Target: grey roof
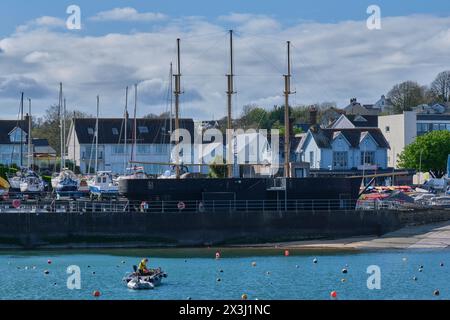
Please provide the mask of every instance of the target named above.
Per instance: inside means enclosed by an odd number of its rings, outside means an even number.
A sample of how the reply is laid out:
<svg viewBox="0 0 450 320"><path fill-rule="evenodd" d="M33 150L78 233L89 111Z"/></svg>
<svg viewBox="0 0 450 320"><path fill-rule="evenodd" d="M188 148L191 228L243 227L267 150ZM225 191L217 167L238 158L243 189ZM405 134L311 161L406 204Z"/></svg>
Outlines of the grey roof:
<svg viewBox="0 0 450 320"><path fill-rule="evenodd" d="M39 154L47 154L56 155L56 151L50 146L48 140L46 139L42 139L38 138L34 139L34 137L32 141L33 141L34 153Z"/></svg>
<svg viewBox="0 0 450 320"><path fill-rule="evenodd" d="M137 131L136 144L170 144L170 119L153 119L141 118L136 120L137 124ZM99 121L99 130L98 139L99 144L117 144L125 142L125 120L121 118L101 118ZM96 124L96 118L85 118L81 119L75 119L75 128L78 140L80 144L91 144L94 140L94 135ZM193 140L194 138L194 123L192 119L180 119L180 128L185 129L189 131ZM127 142L130 143L133 141L134 119L129 119L127 126ZM175 128L175 121L172 119L172 127Z"/></svg>
<svg viewBox="0 0 450 320"><path fill-rule="evenodd" d="M360 145L361 137L365 134L369 133L379 146L381 148L390 148L389 144L379 128L363 128L341 129L322 129L322 128L315 132L310 130L312 136L316 142L319 148L325 148L330 149L335 133L341 133L354 149Z"/></svg>
<svg viewBox="0 0 450 320"><path fill-rule="evenodd" d="M418 113L417 116L417 120L420 121L420 120L425 121L450 121L450 114L422 114Z"/></svg>
<svg viewBox="0 0 450 320"><path fill-rule="evenodd" d="M347 118L352 122L355 127L368 128L377 128L378 126L378 116L376 115L346 115Z"/></svg>

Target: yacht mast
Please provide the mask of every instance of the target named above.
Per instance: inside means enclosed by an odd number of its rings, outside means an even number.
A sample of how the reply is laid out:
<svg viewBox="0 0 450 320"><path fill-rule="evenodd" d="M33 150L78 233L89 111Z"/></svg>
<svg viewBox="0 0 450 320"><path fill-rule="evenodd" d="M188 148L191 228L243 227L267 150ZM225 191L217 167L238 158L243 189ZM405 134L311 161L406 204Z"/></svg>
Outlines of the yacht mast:
<svg viewBox="0 0 450 320"><path fill-rule="evenodd" d="M100 98L101 97L97 96L97 111L96 120L95 139L95 173L98 173L98 139L99 133L98 135L99 129L99 112Z"/></svg>
<svg viewBox="0 0 450 320"><path fill-rule="evenodd" d="M127 166L128 166L127 161L127 156L128 152L127 151L128 147L127 143L128 135L128 89L129 89L127 85L126 89L126 93L125 110L124 119L125 117L125 125L124 134L125 138L124 143L124 174L126 174Z"/></svg>
<svg viewBox="0 0 450 320"><path fill-rule="evenodd" d="M170 98L170 116L169 114L170 122L169 126L170 128L170 134L172 134L173 128L173 122L172 124L173 118L173 97L171 93L172 91L173 93L173 64L171 61L170 66L170 74L169 78L170 82L169 86Z"/></svg>
<svg viewBox="0 0 450 320"><path fill-rule="evenodd" d="M77 112L73 111L73 119L72 123L73 127L72 129L73 147L73 171L75 174L76 170L76 133L76 113Z"/></svg>
<svg viewBox="0 0 450 320"><path fill-rule="evenodd" d="M59 167L60 171L62 171L64 167L63 152L64 148L63 137L63 131L62 110L63 99L62 94L63 96L62 87L62 82L60 82L59 85L59 99L58 103L59 131L59 146L60 150L59 155L59 161L60 159Z"/></svg>
<svg viewBox="0 0 450 320"><path fill-rule="evenodd" d="M23 165L23 130L21 127L21 126L23 123L24 117L23 117L24 99L24 94L22 91L21 96L21 102L20 106L21 110L21 119L19 127L20 131L20 166L22 169Z"/></svg>
<svg viewBox="0 0 450 320"><path fill-rule="evenodd" d="M284 166L285 178L291 177L290 170L290 130L289 107L289 95L292 93L290 88L291 74L291 65L290 50L291 42L287 40L287 44L288 74L284 75L285 81L285 89L284 93L285 97L285 115L284 113L285 131L284 148L285 160Z"/></svg>
<svg viewBox="0 0 450 320"><path fill-rule="evenodd" d="M62 151L63 163L63 170L66 166L66 98L64 98L63 108L62 121L63 126L62 127L62 132L63 138L62 143L63 147Z"/></svg>
<svg viewBox="0 0 450 320"><path fill-rule="evenodd" d="M176 178L179 179L180 177L179 154L179 131L180 127L179 122L179 106L181 91L181 70L180 47L180 40L178 37L177 42L177 74L174 75L175 79L175 89L174 93L175 97L175 137L176 149L175 154Z"/></svg>
<svg viewBox="0 0 450 320"><path fill-rule="evenodd" d="M228 101L227 126L228 132L227 136L228 142L227 163L228 173L228 177L231 178L233 177L233 168L234 156L233 139L234 135L232 133L233 128L232 123L232 97L234 93L234 73L233 40L233 30L229 30L230 44L230 72L227 76L228 89L227 94Z"/></svg>
<svg viewBox="0 0 450 320"><path fill-rule="evenodd" d="M28 167L31 171L33 163L32 142L32 127L31 108L31 99L29 97L28 101L29 103L29 108L28 127Z"/></svg>
<svg viewBox="0 0 450 320"><path fill-rule="evenodd" d="M131 163L132 163L136 160L135 158L137 139L137 98L138 94L137 89L138 85L136 84L134 85L135 91L135 96L134 115L134 119L133 138L133 142L131 156Z"/></svg>

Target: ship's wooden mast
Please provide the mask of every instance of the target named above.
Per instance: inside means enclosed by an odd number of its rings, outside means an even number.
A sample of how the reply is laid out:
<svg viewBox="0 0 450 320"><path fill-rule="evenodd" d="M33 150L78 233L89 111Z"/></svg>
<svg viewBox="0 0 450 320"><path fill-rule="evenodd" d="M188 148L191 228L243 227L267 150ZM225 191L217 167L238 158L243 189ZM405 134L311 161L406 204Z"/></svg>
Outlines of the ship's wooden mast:
<svg viewBox="0 0 450 320"><path fill-rule="evenodd" d="M230 42L230 72L227 76L228 89L227 93L228 103L227 123L228 135L227 133L228 144L227 161L228 177L231 178L233 177L233 168L234 156L233 139L234 135L232 133L233 128L232 121L232 97L234 93L234 73L233 40L233 30L229 30Z"/></svg>
<svg viewBox="0 0 450 320"><path fill-rule="evenodd" d="M97 95L97 106L96 111L97 109L96 115L95 142L95 172L97 175L98 171L98 155L99 137L99 115L100 101L100 97L101 96Z"/></svg>
<svg viewBox="0 0 450 320"><path fill-rule="evenodd" d="M32 102L30 98L28 98L29 106L28 128L28 167L31 171L33 168L33 162L32 143L32 123L31 108L31 104Z"/></svg>
<svg viewBox="0 0 450 320"><path fill-rule="evenodd" d="M128 142L127 144L128 136L128 111L128 92L129 88L127 85L126 90L125 110L124 117L125 126L124 129L124 137L125 135L124 144L124 156L125 154L124 161L124 174L126 174L128 165L127 163L128 151Z"/></svg>
<svg viewBox="0 0 450 320"><path fill-rule="evenodd" d="M284 173L285 178L291 177L290 170L290 130L289 107L289 96L291 93L290 85L291 75L291 67L290 50L291 42L287 40L287 44L288 74L284 75L285 81L285 89L284 93L285 97L285 113L284 117L285 127L284 150L285 157L284 166Z"/></svg>
<svg viewBox="0 0 450 320"><path fill-rule="evenodd" d="M60 170L61 172L64 168L64 154L63 129L64 131L63 124L63 110L62 112L63 106L63 86L61 82L60 84L59 98L58 113L59 117L60 135Z"/></svg>
<svg viewBox="0 0 450 320"><path fill-rule="evenodd" d="M23 165L23 130L22 126L24 118L23 116L24 102L24 92L21 93L20 113L20 120L21 120L19 125L20 131L20 166L22 169Z"/></svg>
<svg viewBox="0 0 450 320"><path fill-rule="evenodd" d="M135 161L136 159L137 140L137 110L138 90L138 84L135 84L134 87L135 91L135 95L134 100L135 98L134 113L134 121L132 137L133 136L132 146L131 157L131 161Z"/></svg>
<svg viewBox="0 0 450 320"><path fill-rule="evenodd" d="M180 175L179 152L179 138L180 140L179 131L180 127L179 118L179 107L181 91L181 69L180 46L180 40L178 37L177 42L177 74L174 75L175 81L175 89L174 93L175 99L175 140L176 146L175 151L176 149L175 155L176 159L175 160L176 178L180 180Z"/></svg>

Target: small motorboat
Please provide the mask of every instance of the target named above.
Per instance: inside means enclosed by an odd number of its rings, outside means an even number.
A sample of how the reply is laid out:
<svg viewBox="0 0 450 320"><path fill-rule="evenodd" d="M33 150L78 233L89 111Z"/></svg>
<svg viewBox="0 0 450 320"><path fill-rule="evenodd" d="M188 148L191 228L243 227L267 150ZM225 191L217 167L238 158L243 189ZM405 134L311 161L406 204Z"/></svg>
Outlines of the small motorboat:
<svg viewBox="0 0 450 320"><path fill-rule="evenodd" d="M130 179L131 180L147 179L148 177L145 172L145 171L144 167L139 167L135 166L131 168L127 168L126 173L127 174L118 177L117 181L126 180Z"/></svg>
<svg viewBox="0 0 450 320"><path fill-rule="evenodd" d="M130 289L135 290L150 290L154 289L155 286L150 282L140 278L141 277L136 277L127 283L127 287Z"/></svg>
<svg viewBox="0 0 450 320"><path fill-rule="evenodd" d="M158 177L158 179L177 179L176 170L176 166L173 166L172 170L166 170L163 174ZM189 169L184 165L180 165L180 177L181 179L185 179L189 178L190 174Z"/></svg>
<svg viewBox="0 0 450 320"><path fill-rule="evenodd" d="M89 190L91 194L91 198L101 199L105 197L109 198L113 198L118 196L118 190L119 192L118 184L114 182L113 177L111 172L107 171L101 171L88 182Z"/></svg>
<svg viewBox="0 0 450 320"><path fill-rule="evenodd" d="M161 285L163 278L167 278L167 274L160 268L149 271L151 272L147 275L140 275L137 270L137 266L133 266L134 272L127 275L123 278L123 282L127 285L127 287L134 290L153 289L153 288ZM150 284L151 286L147 285Z"/></svg>

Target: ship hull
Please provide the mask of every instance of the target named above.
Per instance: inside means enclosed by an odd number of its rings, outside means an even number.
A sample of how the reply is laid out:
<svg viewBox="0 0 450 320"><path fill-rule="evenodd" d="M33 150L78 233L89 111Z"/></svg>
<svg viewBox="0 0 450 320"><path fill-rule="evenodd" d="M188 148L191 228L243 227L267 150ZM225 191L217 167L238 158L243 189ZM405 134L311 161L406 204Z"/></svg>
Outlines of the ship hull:
<svg viewBox="0 0 450 320"><path fill-rule="evenodd" d="M155 201L174 202L178 201L191 202L200 201L204 202L219 201L231 201L235 202L252 200L261 202L265 201L316 200L326 200L347 201L354 207L359 194L361 179L341 178L297 178L287 179L285 184L283 179L274 179L256 178L254 179L183 179L179 180L169 179L157 179L123 180L119 182L119 194L131 200L138 201Z"/></svg>

